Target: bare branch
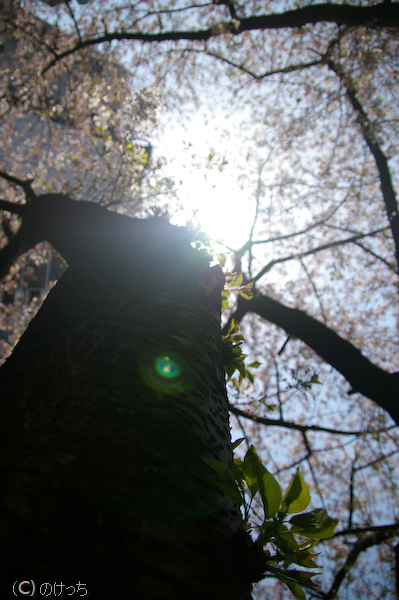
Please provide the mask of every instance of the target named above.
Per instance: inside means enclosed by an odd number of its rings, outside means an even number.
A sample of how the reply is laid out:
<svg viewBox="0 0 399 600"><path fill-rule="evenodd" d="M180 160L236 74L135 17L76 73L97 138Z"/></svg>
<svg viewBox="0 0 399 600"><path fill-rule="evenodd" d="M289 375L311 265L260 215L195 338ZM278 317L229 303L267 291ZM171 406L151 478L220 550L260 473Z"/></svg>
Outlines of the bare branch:
<svg viewBox="0 0 399 600"><path fill-rule="evenodd" d="M382 257L378 255L369 248L368 248L363 244L356 240L355 244L367 253L369 254L378 260L384 263L389 269L395 273L396 272L394 264L390 263L385 259Z"/></svg>
<svg viewBox="0 0 399 600"><path fill-rule="evenodd" d="M14 239L15 239L15 233L14 233L10 224L9 220L4 217L6 216L4 216L1 224L5 235L9 243Z"/></svg>
<svg viewBox="0 0 399 600"><path fill-rule="evenodd" d="M232 0L214 0L215 5L223 5L227 7L232 18L232 19L239 20L237 15L236 12L234 4Z"/></svg>
<svg viewBox="0 0 399 600"><path fill-rule="evenodd" d="M336 575L333 583L328 593L324 595L325 600L333 600L336 596L341 585L345 577L356 562L360 554L371 547L384 542L397 535L397 531L387 528L380 527L379 530L361 539L353 545L351 550L343 566Z"/></svg>
<svg viewBox="0 0 399 600"><path fill-rule="evenodd" d="M370 533L377 533L381 531L391 532L394 533L399 531L399 523L393 523L389 525L381 525L366 527L359 527L344 529L338 531L334 533L334 538L339 537L351 535L362 535Z"/></svg>
<svg viewBox="0 0 399 600"><path fill-rule="evenodd" d="M318 494L322 503L323 508L326 509L325 501L323 496L322 491L316 476L315 470L310 460L312 456L313 452L305 431L303 430L302 435L304 443L307 453L306 460L307 464L312 476L313 482L314 487Z"/></svg>
<svg viewBox="0 0 399 600"><path fill-rule="evenodd" d="M0 171L0 177L22 188L24 191L27 202L28 202L36 198L36 194L33 190L31 185L34 180L33 179L23 180L10 175L5 172Z"/></svg>
<svg viewBox="0 0 399 600"><path fill-rule="evenodd" d="M343 245L349 243L355 242L360 239L367 237L372 236L387 230L387 227L383 227L368 233L358 234L349 238L328 243L309 250L305 252L300 253L291 255L270 261L253 279L253 283L257 281L270 270L274 266L280 263L302 258L336 246Z"/></svg>
<svg viewBox="0 0 399 600"><path fill-rule="evenodd" d="M309 271L306 266L305 262L300 257L299 261L300 260L301 265L304 270L308 280L314 292L314 293L319 305L320 311L322 315L324 323L327 324L328 319L326 313L324 309L323 302L318 291L316 287L316 285Z"/></svg>
<svg viewBox="0 0 399 600"><path fill-rule="evenodd" d="M254 245L265 244L292 238L304 234L321 225L331 226L327 224L327 223L330 218L338 211L348 198L348 193L339 204L325 217L307 226L303 229L289 234L280 235L272 237L262 240L252 240L251 237L237 253L241 256L249 249Z"/></svg>
<svg viewBox="0 0 399 600"><path fill-rule="evenodd" d="M333 429L315 425L302 425L283 419L271 419L255 415L242 410L231 404L229 404L229 410L238 417L243 417L257 423L264 424L262 425L281 427L296 430L304 433L308 431L316 431L326 433L333 435L347 435L351 436L371 434L374 435L379 432L372 430L353 430L349 431Z"/></svg>
<svg viewBox="0 0 399 600"><path fill-rule="evenodd" d="M253 312L270 322L274 323L285 330L287 334L300 339L316 352L324 361L332 366L342 374L351 385L354 391L361 393L375 402L390 414L394 421L399 425L399 377L397 373L389 374L366 358L359 350L328 327L299 309L290 308L267 296L257 292L254 298L247 300L239 295L236 311L229 317L239 323L248 312ZM223 331L230 325L228 321Z"/></svg>
<svg viewBox="0 0 399 600"><path fill-rule="evenodd" d="M352 526L352 522L354 510L354 502L355 496L354 492L355 476L355 463L353 462L351 466L350 486L349 499L349 505L348 528L350 529Z"/></svg>
<svg viewBox="0 0 399 600"><path fill-rule="evenodd" d="M204 41L227 34L237 35L247 31L304 27L308 24L313 24L321 22L335 23L340 25L369 27L375 29L383 27L393 29L399 28L399 3L388 4L384 3L368 6L354 6L346 4L334 5L336 4L322 3L284 12L250 17L239 20L234 18L227 22L222 22L207 30L173 31L154 33L119 31L105 33L96 37L79 40L68 49L60 53L52 59L42 71L42 75L61 59L83 48L111 41L134 40L145 42L157 42L186 40L191 41Z"/></svg>
<svg viewBox="0 0 399 600"><path fill-rule="evenodd" d="M391 451L393 452L383 454L366 463L355 468L356 471L360 471L366 469L383 461L386 461L388 457L389 458L394 456L398 456L399 451L397 450Z"/></svg>
<svg viewBox="0 0 399 600"><path fill-rule="evenodd" d="M189 49L189 52L204 54L227 64L257 80L261 80L273 75L289 73L315 66L323 63L323 59L319 59L304 63L300 63L268 71L261 74L257 74L243 66L245 65L238 64L216 53L206 50L201 50Z"/></svg>
<svg viewBox="0 0 399 600"><path fill-rule="evenodd" d="M80 42L82 40L78 24L76 20L74 12L71 7L69 2L66 2L67 9L74 24L76 34Z"/></svg>
<svg viewBox="0 0 399 600"><path fill-rule="evenodd" d="M395 191L393 186L387 158L382 150L374 131L373 126L367 114L357 96L357 89L355 84L349 75L345 73L339 64L334 61L328 56L325 62L332 71L336 73L345 88L347 97L356 115L356 119L361 129L362 135L370 150L375 160L379 175L381 189L389 222L390 222L391 228L396 250L396 257L399 269L399 210Z"/></svg>

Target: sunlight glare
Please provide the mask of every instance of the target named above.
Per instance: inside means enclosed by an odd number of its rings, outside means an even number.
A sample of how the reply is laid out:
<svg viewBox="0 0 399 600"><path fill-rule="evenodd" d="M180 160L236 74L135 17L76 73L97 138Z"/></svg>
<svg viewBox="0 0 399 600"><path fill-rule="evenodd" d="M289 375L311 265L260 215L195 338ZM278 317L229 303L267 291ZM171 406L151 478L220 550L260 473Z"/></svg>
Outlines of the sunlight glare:
<svg viewBox="0 0 399 600"><path fill-rule="evenodd" d="M182 179L183 183L179 195L188 214L195 214L194 223L198 222L202 230L214 240L233 248L237 249L247 241L252 223L254 212L254 201L235 185L234 179L226 172L209 174L205 180L203 173L197 172L187 172Z"/></svg>
<svg viewBox="0 0 399 600"><path fill-rule="evenodd" d="M172 222L182 226L188 221L200 226L202 231L209 235L211 239L226 244L229 248L239 249L248 239L255 213L255 202L252 190L242 190L239 185L233 163L239 160L237 148L241 144L234 144L231 139L223 139L222 127L226 125L221 119L206 123L199 115L183 125L177 123L167 124L155 143L159 155L165 156L168 162L168 175L175 180L179 201L183 207L185 214L173 215ZM213 144L219 152L223 152L227 162L220 170L217 164L213 164L211 168L204 166L197 166L200 160L204 164Z"/></svg>

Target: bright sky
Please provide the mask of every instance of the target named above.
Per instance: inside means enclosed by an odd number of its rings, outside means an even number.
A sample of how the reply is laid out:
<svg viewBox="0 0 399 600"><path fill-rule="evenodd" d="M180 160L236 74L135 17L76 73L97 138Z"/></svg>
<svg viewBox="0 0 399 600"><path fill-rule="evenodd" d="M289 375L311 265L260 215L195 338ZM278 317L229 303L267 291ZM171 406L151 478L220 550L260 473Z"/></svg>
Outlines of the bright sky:
<svg viewBox="0 0 399 600"><path fill-rule="evenodd" d="M234 124L222 117L207 122L204 116L198 113L190 122L186 122L184 127L178 122L169 122L165 125L163 133L154 141L156 154L167 158L169 164L168 175L174 178L180 199L190 216L196 209L196 218L205 232L213 238L223 241L236 249L247 241L254 215L255 202L252 189L241 190L237 181L239 173L234 170L234 163L238 162L240 155L245 153L246 145L237 134L223 134L223 128L234 128ZM219 154L212 162L213 168L204 169L212 146ZM220 165L224 157L227 163L221 172L216 165Z"/></svg>

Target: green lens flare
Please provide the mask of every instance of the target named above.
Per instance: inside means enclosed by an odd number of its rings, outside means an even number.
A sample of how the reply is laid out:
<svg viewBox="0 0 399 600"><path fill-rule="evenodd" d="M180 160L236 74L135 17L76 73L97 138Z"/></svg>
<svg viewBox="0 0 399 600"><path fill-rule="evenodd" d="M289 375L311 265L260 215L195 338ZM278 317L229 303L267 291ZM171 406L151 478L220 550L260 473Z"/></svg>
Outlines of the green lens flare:
<svg viewBox="0 0 399 600"><path fill-rule="evenodd" d="M150 388L162 394L169 395L176 395L190 388L192 384L192 373L178 356L168 353L143 357L140 362L140 367L143 379Z"/></svg>
<svg viewBox="0 0 399 600"><path fill-rule="evenodd" d="M177 377L181 374L182 370L180 364L172 359L168 356L164 356L155 358L155 369L159 375L171 379Z"/></svg>

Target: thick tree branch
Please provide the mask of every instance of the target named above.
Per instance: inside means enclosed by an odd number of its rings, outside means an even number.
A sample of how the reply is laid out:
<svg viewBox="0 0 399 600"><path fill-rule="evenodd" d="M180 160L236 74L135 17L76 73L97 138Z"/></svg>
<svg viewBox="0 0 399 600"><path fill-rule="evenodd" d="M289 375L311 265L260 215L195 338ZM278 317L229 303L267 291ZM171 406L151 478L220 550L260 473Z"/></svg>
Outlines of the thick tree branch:
<svg viewBox="0 0 399 600"><path fill-rule="evenodd" d="M336 73L345 88L347 97L354 111L363 136L375 160L379 174L380 184L388 218L391 228L396 250L396 257L399 269L399 210L395 191L393 186L387 158L381 148L373 129L373 126L366 112L357 97L357 89L355 84L349 75L344 72L341 66L330 58L325 62L331 70Z"/></svg>
<svg viewBox="0 0 399 600"><path fill-rule="evenodd" d="M269 29L292 28L302 27L308 24L314 24L320 22L324 22L335 23L339 25L356 26L362 26L374 28L385 27L394 28L399 26L399 4L396 3L388 5L383 3L372 6L353 6L346 4L336 4L324 3L322 4L315 4L299 9L287 11L283 13L248 18L241 21L241 25L245 30L260 29Z"/></svg>
<svg viewBox="0 0 399 600"><path fill-rule="evenodd" d="M328 593L324 595L325 600L333 600L337 595L339 589L345 577L356 562L360 554L371 547L383 543L398 534L394 529L381 527L378 531L358 540L352 547L348 556L343 566L336 575L333 583Z"/></svg>
<svg viewBox="0 0 399 600"><path fill-rule="evenodd" d="M230 403L229 405L229 409L231 413L237 416L245 418L254 422L269 426L273 426L296 430L301 432L314 431L326 433L333 435L348 435L352 436L355 435L376 434L378 431L368 430L354 430L350 431L340 430L313 425L301 425L291 421L287 421L283 419L271 419L259 416L243 411ZM383 431L387 431L385 427Z"/></svg>
<svg viewBox="0 0 399 600"><path fill-rule="evenodd" d="M185 41L204 41L227 34L237 35L246 31L303 27L308 24L313 24L321 22L334 23L340 25L369 27L374 29L384 27L395 29L399 28L399 3L390 4L382 3L371 6L354 6L346 4L335 4L323 3L281 13L276 13L245 18L241 20L233 19L227 22L222 22L209 29L204 30L180 31L172 31L156 33L149 33L122 31L108 32L96 37L79 40L71 47L55 56L42 71L42 75L57 62L63 58L81 49L106 42L126 40L135 40L144 42Z"/></svg>
<svg viewBox="0 0 399 600"><path fill-rule="evenodd" d="M53 245L69 264L81 264L83 258L91 253L94 248L99 248L104 254L103 259L106 260L108 256L106 248L119 246L126 240L133 246L139 242L150 251L162 255L164 240L169 239L170 243L179 238L183 243L191 236L187 229L173 226L163 218L146 219L142 220L117 213L95 203L81 200L77 201L63 194L42 194L23 206L22 223L15 237L0 253L0 278L7 274L9 267L20 255L41 242L47 241ZM11 210L16 205L1 200L2 210ZM153 236L147 236L146 227L151 229ZM154 233L158 227L159 237Z"/></svg>
<svg viewBox="0 0 399 600"><path fill-rule="evenodd" d="M374 533L378 533L382 531L394 533L399 531L399 523L392 523L389 525L381 525L365 527L355 527L339 530L334 533L334 538L339 537L351 535L362 535Z"/></svg>
<svg viewBox="0 0 399 600"><path fill-rule="evenodd" d="M341 373L348 381L354 390L363 394L375 402L390 414L394 421L399 425L399 377L398 373L390 374L372 363L354 346L325 325L300 310L287 307L275 300L258 292L253 299L247 300L239 296L236 311L232 316L238 324L248 312L253 312L284 329L289 335L299 338L311 348L325 361Z"/></svg>
<svg viewBox="0 0 399 600"><path fill-rule="evenodd" d="M21 216L25 213L25 207L26 205L17 204L9 201L0 199L0 211L4 210L9 212L13 214L17 214Z"/></svg>

